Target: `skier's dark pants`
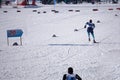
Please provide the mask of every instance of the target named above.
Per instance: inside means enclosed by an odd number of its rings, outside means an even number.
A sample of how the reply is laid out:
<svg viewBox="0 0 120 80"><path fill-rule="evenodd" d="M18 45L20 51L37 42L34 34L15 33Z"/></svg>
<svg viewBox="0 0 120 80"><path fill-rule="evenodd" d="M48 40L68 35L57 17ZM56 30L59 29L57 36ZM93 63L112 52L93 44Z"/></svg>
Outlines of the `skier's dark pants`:
<svg viewBox="0 0 120 80"><path fill-rule="evenodd" d="M94 28L88 27L87 29L88 35L89 40L90 38L90 33L92 36L94 41L95 39L93 29Z"/></svg>

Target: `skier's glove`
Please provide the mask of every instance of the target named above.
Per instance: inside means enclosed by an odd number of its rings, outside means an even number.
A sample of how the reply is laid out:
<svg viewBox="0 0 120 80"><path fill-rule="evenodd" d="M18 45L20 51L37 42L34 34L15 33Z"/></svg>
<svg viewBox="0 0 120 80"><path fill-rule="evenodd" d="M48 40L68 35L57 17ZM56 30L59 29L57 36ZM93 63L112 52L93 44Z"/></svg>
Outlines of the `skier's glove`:
<svg viewBox="0 0 120 80"><path fill-rule="evenodd" d="M86 28L86 25L83 27Z"/></svg>

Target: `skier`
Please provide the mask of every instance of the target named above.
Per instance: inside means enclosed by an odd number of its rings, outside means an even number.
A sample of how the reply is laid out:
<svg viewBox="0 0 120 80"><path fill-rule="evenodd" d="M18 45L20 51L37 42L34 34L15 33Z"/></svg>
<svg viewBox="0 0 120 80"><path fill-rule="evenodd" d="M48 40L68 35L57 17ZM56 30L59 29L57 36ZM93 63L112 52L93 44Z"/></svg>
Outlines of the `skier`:
<svg viewBox="0 0 120 80"><path fill-rule="evenodd" d="M68 74L64 74L63 77L63 79L61 80L82 80L81 77L80 78L78 74L74 74L73 72L73 68L71 67L69 67L68 70Z"/></svg>
<svg viewBox="0 0 120 80"><path fill-rule="evenodd" d="M91 22L93 21L90 19L89 22L86 23L84 27L85 29L87 27L88 39L90 41L91 41L90 37L90 33L92 35L93 39L93 43L96 43L94 33L95 24Z"/></svg>

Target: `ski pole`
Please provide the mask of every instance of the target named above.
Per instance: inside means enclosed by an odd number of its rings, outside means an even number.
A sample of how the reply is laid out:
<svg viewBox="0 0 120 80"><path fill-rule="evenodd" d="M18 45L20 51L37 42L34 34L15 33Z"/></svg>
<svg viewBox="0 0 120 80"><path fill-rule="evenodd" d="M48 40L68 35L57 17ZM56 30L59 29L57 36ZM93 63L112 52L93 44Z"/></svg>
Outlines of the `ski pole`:
<svg viewBox="0 0 120 80"><path fill-rule="evenodd" d="M74 29L74 31L79 31L85 28L81 28L79 29Z"/></svg>
<svg viewBox="0 0 120 80"><path fill-rule="evenodd" d="M79 28L81 29L77 29L80 30L85 29L83 28Z"/></svg>

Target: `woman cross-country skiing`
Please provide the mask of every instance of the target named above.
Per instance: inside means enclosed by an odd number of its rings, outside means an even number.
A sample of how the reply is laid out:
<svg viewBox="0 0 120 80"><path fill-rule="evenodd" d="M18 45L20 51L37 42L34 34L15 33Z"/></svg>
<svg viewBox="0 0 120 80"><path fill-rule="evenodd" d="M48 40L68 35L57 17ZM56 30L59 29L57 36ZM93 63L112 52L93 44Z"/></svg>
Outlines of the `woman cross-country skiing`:
<svg viewBox="0 0 120 80"><path fill-rule="evenodd" d="M85 28L87 28L88 38L89 41L91 41L90 37L90 33L92 35L93 39L93 43L96 43L94 33L95 24L91 22L93 21L90 19L89 22L86 23L84 27Z"/></svg>

